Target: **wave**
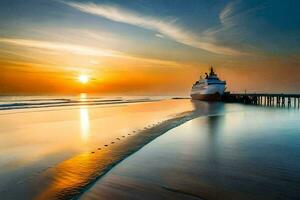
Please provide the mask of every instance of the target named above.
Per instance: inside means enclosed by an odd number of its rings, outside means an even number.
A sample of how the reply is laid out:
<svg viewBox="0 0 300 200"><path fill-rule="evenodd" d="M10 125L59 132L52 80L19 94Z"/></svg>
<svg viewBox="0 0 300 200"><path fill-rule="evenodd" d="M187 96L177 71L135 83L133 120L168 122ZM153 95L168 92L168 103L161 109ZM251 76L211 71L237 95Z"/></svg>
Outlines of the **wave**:
<svg viewBox="0 0 300 200"><path fill-rule="evenodd" d="M40 108L58 107L69 106L76 106L97 105L115 104L128 103L134 103L150 101L155 101L156 99L147 98L131 99L124 99L120 98L106 99L94 97L93 97L83 99L77 98L73 98L75 99L67 98L44 98L22 99L23 98L15 99L3 99L5 98L0 99L0 110L10 110L19 109Z"/></svg>

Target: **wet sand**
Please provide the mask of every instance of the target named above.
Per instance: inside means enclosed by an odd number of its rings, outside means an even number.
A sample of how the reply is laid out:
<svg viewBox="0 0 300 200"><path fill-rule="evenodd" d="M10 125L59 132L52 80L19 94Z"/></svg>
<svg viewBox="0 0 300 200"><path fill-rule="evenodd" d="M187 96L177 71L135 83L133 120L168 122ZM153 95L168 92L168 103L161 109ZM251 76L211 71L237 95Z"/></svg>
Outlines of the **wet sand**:
<svg viewBox="0 0 300 200"><path fill-rule="evenodd" d="M208 116L202 116L185 123L167 132L121 162L94 184L79 198L83 200L106 199L212 199L249 200L300 199L300 126L299 122L300 116L300 110L290 109L267 108L234 104L219 104L215 105L206 105L208 110L212 109L216 111Z"/></svg>
<svg viewBox="0 0 300 200"><path fill-rule="evenodd" d="M196 108L190 100L163 100L154 102L141 102L137 103L103 106L81 106L55 109L26 109L22 112L12 113L2 112L0 116L0 180L0 194L3 199L27 199L40 198L54 199L58 197L67 199L72 196L80 194L84 188L90 184L119 161L165 131L191 118L192 114Z"/></svg>
<svg viewBox="0 0 300 200"><path fill-rule="evenodd" d="M268 108L235 104L211 103L179 99L100 106L96 105L69 107L65 109L26 109L22 112L12 113L2 112L0 116L0 180L0 199L168 199L296 199L300 197L298 190L300 177L300 139L299 110Z"/></svg>
<svg viewBox="0 0 300 200"><path fill-rule="evenodd" d="M99 179L108 172L111 168L130 155L138 150L151 141L169 130L194 118L203 115L213 114L215 111L219 111L218 107L220 103L215 103L208 106L208 103L202 102L190 102L194 107L193 111L188 111L173 115L167 119L147 126L140 130L133 132L134 134L123 135L112 142L96 149L88 153L78 155L68 160L62 162L53 168L44 173L36 183L38 183L39 192L35 199L66 199L77 198L83 193L98 179Z"/></svg>

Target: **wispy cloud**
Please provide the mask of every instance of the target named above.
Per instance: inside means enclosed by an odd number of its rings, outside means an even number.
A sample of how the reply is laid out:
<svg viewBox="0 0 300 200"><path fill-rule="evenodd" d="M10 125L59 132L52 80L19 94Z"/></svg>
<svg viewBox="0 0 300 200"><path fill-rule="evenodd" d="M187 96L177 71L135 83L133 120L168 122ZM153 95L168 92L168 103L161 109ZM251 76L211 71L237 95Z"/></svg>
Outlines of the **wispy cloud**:
<svg viewBox="0 0 300 200"><path fill-rule="evenodd" d="M78 45L62 43L45 41L32 40L13 38L0 38L0 42L15 45L33 48L44 49L56 51L62 51L81 55L100 56L115 56L116 52L112 51L96 49L96 48L89 47Z"/></svg>
<svg viewBox="0 0 300 200"><path fill-rule="evenodd" d="M173 21L165 21L161 19L149 16L142 15L138 13L114 6L97 4L93 3L67 2L63 2L66 4L80 11L94 15L100 16L113 21L124 23L144 28L150 30L156 31L160 34L168 37L179 43L211 52L224 55L243 55L244 53L238 50L234 49L230 47L222 46L217 44L212 41L204 41L196 34L176 25Z"/></svg>
<svg viewBox="0 0 300 200"><path fill-rule="evenodd" d="M132 60L139 62L146 63L155 64L159 66L171 66L175 67L182 66L181 64L174 61L157 59L141 57L127 54L122 52L110 50L103 49L92 47L73 44L66 43L54 42L34 40L15 38L0 38L0 43L3 43L11 45L20 46L28 48L33 48L52 51L57 51L66 53L77 54L83 56L98 56L113 57L125 59Z"/></svg>
<svg viewBox="0 0 300 200"><path fill-rule="evenodd" d="M237 1L232 1L228 3L220 13L219 16L220 21L222 25L227 27L235 25L234 21L232 20L231 20L233 15L234 15L235 8L237 3Z"/></svg>
<svg viewBox="0 0 300 200"><path fill-rule="evenodd" d="M226 43L235 49L241 49L242 52L246 52L245 49L247 50L247 55L256 55L252 52L259 52L259 49L255 48L253 44L249 44L242 42L243 38L249 36L249 27L247 26L247 22L250 21L252 16L255 15L256 11L266 8L265 4L261 4L253 6L254 5L248 5L247 2L240 0L232 0L220 11L219 16L220 24L216 26L210 28L204 31L203 34L205 37L214 41L221 44Z"/></svg>
<svg viewBox="0 0 300 200"><path fill-rule="evenodd" d="M238 18L237 20L235 16L236 14L236 8L239 3L240 3L239 0L235 1L231 1L220 11L219 15L220 25L213 27L210 28L204 31L203 33L207 38L211 38L216 39L217 35L217 34L226 32L227 31L231 31L235 28L234 27L238 25Z"/></svg>
<svg viewBox="0 0 300 200"><path fill-rule="evenodd" d="M160 38L164 38L164 36L162 34L156 33L155 36Z"/></svg>
<svg viewBox="0 0 300 200"><path fill-rule="evenodd" d="M221 23L224 27L229 28L235 26L237 26L239 23L240 19L243 19L248 16L252 13L256 13L255 12L264 8L266 8L266 5L264 4L260 4L253 7L244 6L245 2L244 4L243 1L239 0L233 0L228 3L221 12L220 11L219 18Z"/></svg>

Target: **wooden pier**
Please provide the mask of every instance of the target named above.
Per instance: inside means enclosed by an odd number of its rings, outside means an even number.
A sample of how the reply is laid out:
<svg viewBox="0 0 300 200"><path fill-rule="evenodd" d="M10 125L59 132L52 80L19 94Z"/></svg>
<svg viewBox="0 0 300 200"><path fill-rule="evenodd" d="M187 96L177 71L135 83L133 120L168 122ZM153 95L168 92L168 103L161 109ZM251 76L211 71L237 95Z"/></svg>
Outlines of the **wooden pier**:
<svg viewBox="0 0 300 200"><path fill-rule="evenodd" d="M300 94L279 94L259 93L225 93L222 98L222 101L226 102L239 103L268 106L286 107L290 107L299 108L300 106Z"/></svg>

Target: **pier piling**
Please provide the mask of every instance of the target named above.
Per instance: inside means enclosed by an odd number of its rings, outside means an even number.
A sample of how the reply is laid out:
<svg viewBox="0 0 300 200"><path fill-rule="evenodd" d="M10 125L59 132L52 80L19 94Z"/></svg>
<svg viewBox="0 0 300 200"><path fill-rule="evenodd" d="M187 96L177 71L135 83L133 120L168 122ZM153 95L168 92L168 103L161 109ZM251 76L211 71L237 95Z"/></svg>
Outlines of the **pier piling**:
<svg viewBox="0 0 300 200"><path fill-rule="evenodd" d="M227 93L222 97L222 101L226 102L239 103L249 104L265 106L289 107L300 108L300 94L279 94L259 93L248 93L250 94L244 93L237 93L229 94L231 93Z"/></svg>

